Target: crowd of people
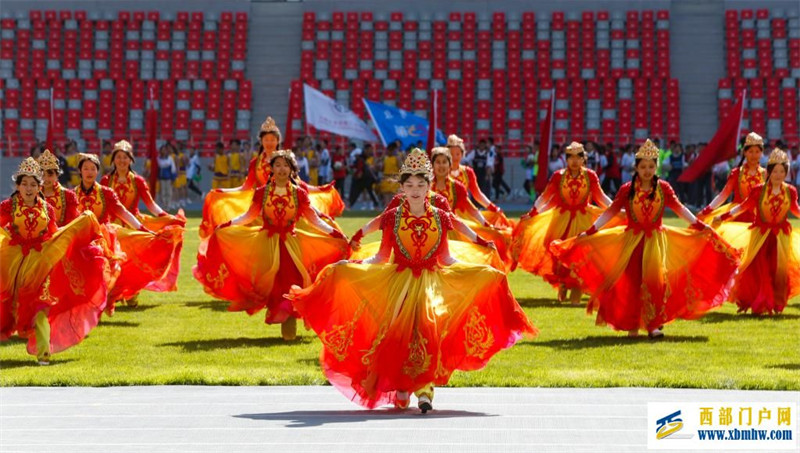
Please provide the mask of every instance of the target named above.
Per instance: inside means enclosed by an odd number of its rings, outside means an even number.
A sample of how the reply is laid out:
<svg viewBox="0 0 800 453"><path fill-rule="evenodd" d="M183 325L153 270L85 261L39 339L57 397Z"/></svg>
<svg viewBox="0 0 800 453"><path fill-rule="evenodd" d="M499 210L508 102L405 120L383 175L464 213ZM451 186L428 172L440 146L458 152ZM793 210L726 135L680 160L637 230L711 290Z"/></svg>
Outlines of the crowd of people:
<svg viewBox="0 0 800 453"><path fill-rule="evenodd" d="M679 177L700 150L693 146L689 156L678 143L661 150L651 139L617 153L610 147L578 142L551 149L548 184L531 209L518 220L508 218L496 201L507 192L502 151L489 140L479 140L476 148L468 151L461 137L450 135L445 146L402 152L395 143L379 154L369 145L332 151L304 136L293 149L282 149L283 136L269 116L259 129L257 148L247 156L238 141L218 145L211 166L213 188L204 196L194 277L208 295L229 302L228 312L265 313L265 324L280 324L282 339L292 342L300 319L322 342L321 368L332 385L349 399L367 408L388 404L406 410L413 393L423 414L433 409L434 387L446 384L454 372L481 369L498 352L538 332L513 295L506 275L518 267L553 285L558 300L580 305L587 294L586 308L596 322L635 337L663 338L665 326L678 319L695 320L729 300L741 311L766 316L780 316L790 299L800 294L800 230L792 228L789 215L800 216L791 155L777 145L770 152L761 136L752 132L743 139L739 159L724 179L715 180L721 164L694 186L680 184ZM137 158L132 145L123 139L97 154L78 153L71 142L63 155L46 150L23 161L13 176L16 191L0 204L0 341L15 335L28 339L28 350L44 366L52 354L79 343L120 302L136 308L140 291L175 292L186 220L181 209L171 215L152 194L144 178L131 169ZM195 152L164 144L158 159L158 196L173 210L181 192ZM348 238L334 219L356 204L362 195L382 211ZM670 208L687 226L664 225L665 208ZM523 165L536 163L535 148L530 148ZM713 200L703 186L722 185ZM372 232L381 232L381 240L362 244ZM703 206L696 215L687 206L690 200ZM344 197L344 179L350 176L348 197Z"/></svg>

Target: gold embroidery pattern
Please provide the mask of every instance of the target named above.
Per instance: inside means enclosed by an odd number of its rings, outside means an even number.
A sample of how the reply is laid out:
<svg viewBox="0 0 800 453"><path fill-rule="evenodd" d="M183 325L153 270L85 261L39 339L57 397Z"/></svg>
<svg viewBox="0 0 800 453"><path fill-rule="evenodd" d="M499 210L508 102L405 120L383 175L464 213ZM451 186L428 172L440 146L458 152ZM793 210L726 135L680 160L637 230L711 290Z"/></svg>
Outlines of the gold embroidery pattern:
<svg viewBox="0 0 800 453"><path fill-rule="evenodd" d="M58 301L53 297L51 296L50 291L50 276L47 276L44 281L42 285L39 300L48 304L49 305L53 305Z"/></svg>
<svg viewBox="0 0 800 453"><path fill-rule="evenodd" d="M415 378L424 372L429 368L431 357L426 350L427 339L424 338L419 330L415 330L413 339L409 347L409 353L402 369L403 373L412 378Z"/></svg>
<svg viewBox="0 0 800 453"><path fill-rule="evenodd" d="M358 308L350 321L333 327L332 329L324 333L320 338L326 349L329 352L340 362L344 360L347 356L348 350L352 346L354 333L356 325L362 314L367 304L367 300L362 300Z"/></svg>
<svg viewBox="0 0 800 453"><path fill-rule="evenodd" d="M219 268L216 277L209 273L206 274L206 279L216 291L223 287L226 280L230 274L224 262Z"/></svg>
<svg viewBox="0 0 800 453"><path fill-rule="evenodd" d="M372 363L372 358L377 349L377 348L387 333L389 324L388 319L381 327L372 344L370 349L363 355L361 361L363 365L369 367Z"/></svg>
<svg viewBox="0 0 800 453"><path fill-rule="evenodd" d="M70 260L65 258L62 262L64 269L65 274L69 281L70 287L73 293L80 296L85 295L84 289L85 285L85 280L82 275L75 267L74 263Z"/></svg>
<svg viewBox="0 0 800 453"><path fill-rule="evenodd" d="M465 346L467 354L482 359L489 350L494 341L494 337L485 320L487 318L479 312L476 306L470 310L468 321L464 327L465 339Z"/></svg>

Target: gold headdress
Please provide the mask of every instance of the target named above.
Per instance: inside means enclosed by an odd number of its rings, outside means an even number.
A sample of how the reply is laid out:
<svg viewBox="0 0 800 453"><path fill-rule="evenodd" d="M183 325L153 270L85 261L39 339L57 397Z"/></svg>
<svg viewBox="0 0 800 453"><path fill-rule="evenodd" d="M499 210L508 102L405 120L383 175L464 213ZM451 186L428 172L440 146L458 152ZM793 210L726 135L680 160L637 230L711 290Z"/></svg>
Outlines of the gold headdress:
<svg viewBox="0 0 800 453"><path fill-rule="evenodd" d="M19 167L12 177L12 180L16 183L18 178L21 176L29 176L33 177L41 184L43 179L42 170L40 166L37 162L33 157L28 157L20 163Z"/></svg>
<svg viewBox="0 0 800 453"><path fill-rule="evenodd" d="M270 166L278 158L284 158L289 164L293 172L297 172L299 169L295 154L290 150L277 150L269 156Z"/></svg>
<svg viewBox="0 0 800 453"><path fill-rule="evenodd" d="M122 140L114 144L112 151L111 158L113 163L114 157L118 151L124 152L131 159L132 163L135 162L133 151L133 147L132 147L131 143L125 140Z"/></svg>
<svg viewBox="0 0 800 453"><path fill-rule="evenodd" d="M653 142L649 139L647 139L644 144L641 145L635 156L636 159L650 159L654 160L658 163L659 155L659 150Z"/></svg>
<svg viewBox="0 0 800 453"><path fill-rule="evenodd" d="M577 155L581 153L585 153L585 150L583 144L574 141L568 145L565 150L567 155Z"/></svg>
<svg viewBox="0 0 800 453"><path fill-rule="evenodd" d="M88 160L95 164L98 169L98 171L101 167L100 161L99 161L98 157L93 154L84 153L80 153L78 159L77 167L80 169L83 162Z"/></svg>
<svg viewBox="0 0 800 453"><path fill-rule="evenodd" d="M745 139L744 148L751 146L760 146L763 150L764 144L763 138L755 132L750 132Z"/></svg>
<svg viewBox="0 0 800 453"><path fill-rule="evenodd" d="M432 165L425 152L418 148L414 148L405 160L399 172L400 175L409 175L424 176L430 180L432 179Z"/></svg>
<svg viewBox="0 0 800 453"><path fill-rule="evenodd" d="M779 164L789 165L789 158L786 152L778 148L776 148L770 153L768 161L768 165Z"/></svg>
<svg viewBox="0 0 800 453"><path fill-rule="evenodd" d="M460 147L462 151L462 152L466 152L463 139L454 134L453 133L452 135L448 136L446 145L448 148L451 147Z"/></svg>
<svg viewBox="0 0 800 453"><path fill-rule="evenodd" d="M440 155L445 155L452 164L452 155L448 147L434 147L431 151L431 159L430 157L431 162L435 161L436 157Z"/></svg>
<svg viewBox="0 0 800 453"><path fill-rule="evenodd" d="M273 118L268 116L262 124L260 128L260 133L272 133L276 135L278 139L279 145L282 141L282 137L281 132L279 128L275 122Z"/></svg>
<svg viewBox="0 0 800 453"><path fill-rule="evenodd" d="M53 170L60 173L60 168L58 159L53 155L49 149L47 149L38 157L37 162L41 166L42 171Z"/></svg>

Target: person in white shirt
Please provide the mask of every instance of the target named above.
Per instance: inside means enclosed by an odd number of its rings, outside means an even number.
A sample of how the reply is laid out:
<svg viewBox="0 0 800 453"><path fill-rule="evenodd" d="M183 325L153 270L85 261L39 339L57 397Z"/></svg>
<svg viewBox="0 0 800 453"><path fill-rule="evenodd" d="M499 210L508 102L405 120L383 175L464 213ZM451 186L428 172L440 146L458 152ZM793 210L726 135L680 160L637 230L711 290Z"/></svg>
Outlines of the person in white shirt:
<svg viewBox="0 0 800 453"><path fill-rule="evenodd" d="M363 150L362 149L357 147L358 146L354 143L352 141L349 145L350 148L348 156L348 164L351 166L355 164L357 156L362 154Z"/></svg>
<svg viewBox="0 0 800 453"><path fill-rule="evenodd" d="M177 167L173 158L174 149L171 144L167 143L162 145L159 151L159 156L157 160L158 168L158 190L157 203L161 206L167 206L171 209L175 209L173 198L173 182L177 175Z"/></svg>
<svg viewBox="0 0 800 453"><path fill-rule="evenodd" d="M328 147L328 141L324 140L324 146L317 144L317 153L319 157L318 180L318 185L324 185L331 181L331 170L332 172L331 163L331 156Z"/></svg>
<svg viewBox="0 0 800 453"><path fill-rule="evenodd" d="M195 149L191 149L189 161L186 172L188 189L196 194L201 199L203 198L203 194L197 185L202 179L202 170L201 163L198 151Z"/></svg>
<svg viewBox="0 0 800 453"><path fill-rule="evenodd" d="M298 175L302 181L309 183L309 168L310 170L309 162L304 152L295 154L298 167Z"/></svg>
<svg viewBox="0 0 800 453"><path fill-rule="evenodd" d="M620 165L621 165L622 181L623 184L631 181L634 170L635 162L635 155L633 151L633 147L631 145L627 145L625 148L624 154L622 155Z"/></svg>

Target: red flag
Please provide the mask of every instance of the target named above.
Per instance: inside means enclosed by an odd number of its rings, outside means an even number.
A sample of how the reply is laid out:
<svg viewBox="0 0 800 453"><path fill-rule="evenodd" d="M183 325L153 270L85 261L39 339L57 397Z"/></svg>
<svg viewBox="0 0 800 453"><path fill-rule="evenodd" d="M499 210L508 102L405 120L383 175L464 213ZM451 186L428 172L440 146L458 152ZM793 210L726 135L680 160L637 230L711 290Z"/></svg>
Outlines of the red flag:
<svg viewBox="0 0 800 453"><path fill-rule="evenodd" d="M52 152L54 152L53 146L54 124L54 117L53 94L53 90L51 86L50 93L50 106L49 119L47 128L46 145L46 149L48 149Z"/></svg>
<svg viewBox="0 0 800 453"><path fill-rule="evenodd" d="M290 85L289 90L289 103L287 115L287 123L284 137L283 138L283 147L281 148L281 144L278 145L279 149L291 149L293 145L293 134L292 119L294 115L294 111L292 97L292 88Z"/></svg>
<svg viewBox="0 0 800 453"><path fill-rule="evenodd" d="M743 90L738 101L732 108L728 116L722 123L711 140L701 153L681 175L678 180L681 182L691 182L710 170L715 164L735 157L737 153L737 149L744 107L744 102L746 95L746 90Z"/></svg>
<svg viewBox="0 0 800 453"><path fill-rule="evenodd" d="M148 143L148 151L150 166L149 183L151 192L156 193L159 167L158 166L158 152L156 144L157 124L155 104L154 86L149 86L149 107L147 113Z"/></svg>
<svg viewBox="0 0 800 453"><path fill-rule="evenodd" d="M553 135L553 115L555 96L554 90L551 90L550 97L550 102L547 109L546 116L540 127L540 142L538 160L538 170L534 184L535 190L540 193L543 192L547 184L548 176L548 170L549 156Z"/></svg>
<svg viewBox="0 0 800 453"><path fill-rule="evenodd" d="M439 104L439 90L433 90L433 96L431 100L427 142L427 150L428 156L430 156L432 149L435 145L436 131L438 126Z"/></svg>

